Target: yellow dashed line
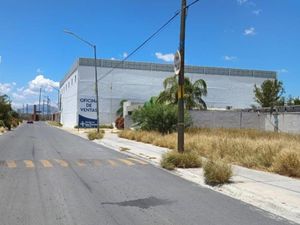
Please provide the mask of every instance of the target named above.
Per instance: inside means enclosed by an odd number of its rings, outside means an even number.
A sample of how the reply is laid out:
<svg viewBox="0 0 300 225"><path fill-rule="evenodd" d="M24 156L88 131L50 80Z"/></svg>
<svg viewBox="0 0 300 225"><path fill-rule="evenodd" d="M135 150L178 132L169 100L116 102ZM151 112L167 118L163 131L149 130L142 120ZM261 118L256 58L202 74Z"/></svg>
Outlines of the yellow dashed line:
<svg viewBox="0 0 300 225"><path fill-rule="evenodd" d="M54 166L49 162L51 161L45 160L40 160L40 161L43 166L44 167L49 168Z"/></svg>
<svg viewBox="0 0 300 225"><path fill-rule="evenodd" d="M86 166L85 165L83 160L79 160L75 162L77 163L76 164L80 167Z"/></svg>
<svg viewBox="0 0 300 225"><path fill-rule="evenodd" d="M7 160L6 163L8 168L16 168L16 162L13 160Z"/></svg>
<svg viewBox="0 0 300 225"><path fill-rule="evenodd" d="M129 160L135 161L143 165L147 165L148 163L138 159L133 158L129 158Z"/></svg>
<svg viewBox="0 0 300 225"><path fill-rule="evenodd" d="M117 164L116 162L112 160L108 160L108 161L110 164L110 165L114 167L118 165Z"/></svg>
<svg viewBox="0 0 300 225"><path fill-rule="evenodd" d="M64 161L66 160L55 159L55 160L59 165L60 163L60 166L64 167L68 167L68 162Z"/></svg>
<svg viewBox="0 0 300 225"><path fill-rule="evenodd" d="M134 163L128 160L124 159L117 159L120 161L124 163L129 166L135 165L134 164Z"/></svg>
<svg viewBox="0 0 300 225"><path fill-rule="evenodd" d="M100 160L93 160L93 165L98 167L99 166L101 165Z"/></svg>
<svg viewBox="0 0 300 225"><path fill-rule="evenodd" d="M132 166L138 164L144 165L148 164L147 162L134 158L125 158L127 159L122 159L106 160L109 164L109 165L113 167L117 167L120 162L128 166ZM43 167L47 168L51 168L54 166L53 162L55 162L64 168L69 167L69 162L65 160L59 159L52 159L51 161L49 160L39 160L39 161ZM4 162L3 160L3 165L7 167L8 168L17 168L17 164L16 160L5 160ZM34 168L35 166L35 162L31 160L23 160L24 164L26 168ZM102 161L98 159L92 159L94 160L90 160L91 165L95 167L99 167L102 165ZM83 159L78 159L80 160L75 160L75 164L80 167L84 167L87 166L87 162Z"/></svg>
<svg viewBox="0 0 300 225"><path fill-rule="evenodd" d="M25 166L28 168L34 168L35 166L33 162L34 161L28 160L24 160Z"/></svg>

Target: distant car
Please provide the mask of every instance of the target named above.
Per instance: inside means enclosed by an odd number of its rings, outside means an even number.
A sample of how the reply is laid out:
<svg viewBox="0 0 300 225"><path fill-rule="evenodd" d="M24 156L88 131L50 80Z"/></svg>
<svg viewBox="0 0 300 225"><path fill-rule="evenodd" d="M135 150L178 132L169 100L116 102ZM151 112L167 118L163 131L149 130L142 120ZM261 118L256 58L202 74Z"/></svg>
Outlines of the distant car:
<svg viewBox="0 0 300 225"><path fill-rule="evenodd" d="M27 124L33 124L33 120L29 120L28 119Z"/></svg>

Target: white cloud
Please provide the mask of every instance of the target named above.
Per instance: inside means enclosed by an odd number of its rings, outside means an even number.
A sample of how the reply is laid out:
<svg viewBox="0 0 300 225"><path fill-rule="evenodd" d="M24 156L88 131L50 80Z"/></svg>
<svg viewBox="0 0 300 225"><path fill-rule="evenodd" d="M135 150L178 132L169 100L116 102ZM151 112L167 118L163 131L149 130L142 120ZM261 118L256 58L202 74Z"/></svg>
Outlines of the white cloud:
<svg viewBox="0 0 300 225"><path fill-rule="evenodd" d="M33 104L38 99L39 93L40 88L42 88L42 97L46 94L50 96L53 96L51 97L55 99L58 97L54 96L57 94L52 95L51 92L53 92L53 87L58 88L59 86L59 82L56 82L48 78L47 78L40 74L36 76L33 80L29 81L27 86L23 86L19 88L18 88L13 92L11 92L12 101L13 101L15 107L22 105L24 103L29 104Z"/></svg>
<svg viewBox="0 0 300 225"><path fill-rule="evenodd" d="M248 2L248 0L237 0L237 3L240 5L242 5Z"/></svg>
<svg viewBox="0 0 300 225"><path fill-rule="evenodd" d="M155 55L157 58L166 62L170 62L174 61L174 54L171 53L167 54L163 54L159 52L155 53Z"/></svg>
<svg viewBox="0 0 300 225"><path fill-rule="evenodd" d="M15 83L15 82L11 83L0 83L0 94L8 94L13 88L16 84Z"/></svg>
<svg viewBox="0 0 300 225"><path fill-rule="evenodd" d="M13 93L12 96L15 100L21 100L25 99L25 96L21 94L15 93Z"/></svg>
<svg viewBox="0 0 300 225"><path fill-rule="evenodd" d="M57 88L59 87L59 83L44 77L44 75L37 75L33 80L28 83L28 86L31 91L36 92L41 88L46 91L48 92L52 92L53 88Z"/></svg>
<svg viewBox="0 0 300 225"><path fill-rule="evenodd" d="M109 58L112 60L116 60L117 59L113 57Z"/></svg>
<svg viewBox="0 0 300 225"><path fill-rule="evenodd" d="M236 56L229 56L227 55L222 58L226 61L234 61L238 59Z"/></svg>
<svg viewBox="0 0 300 225"><path fill-rule="evenodd" d="M257 4L252 1L246 0L236 0L239 6L240 4L240 6L244 5L252 7L255 7L256 5Z"/></svg>
<svg viewBox="0 0 300 225"><path fill-rule="evenodd" d="M252 36L256 35L256 31L254 27L251 27L244 30L244 35L247 36Z"/></svg>
<svg viewBox="0 0 300 225"><path fill-rule="evenodd" d="M280 74L284 73L288 73L288 70L283 68L283 69L278 70L278 73L282 73Z"/></svg>
<svg viewBox="0 0 300 225"><path fill-rule="evenodd" d="M256 15L260 15L262 12L262 10L260 9L256 9L258 10L253 10L252 13Z"/></svg>
<svg viewBox="0 0 300 225"><path fill-rule="evenodd" d="M123 53L123 58L126 58L128 55L128 53L126 52Z"/></svg>

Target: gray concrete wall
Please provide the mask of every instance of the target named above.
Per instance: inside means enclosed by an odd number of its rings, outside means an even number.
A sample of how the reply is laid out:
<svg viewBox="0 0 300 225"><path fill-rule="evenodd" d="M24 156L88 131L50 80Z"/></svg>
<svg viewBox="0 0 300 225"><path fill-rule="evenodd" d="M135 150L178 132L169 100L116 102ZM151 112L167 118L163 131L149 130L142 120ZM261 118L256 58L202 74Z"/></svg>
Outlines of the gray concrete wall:
<svg viewBox="0 0 300 225"><path fill-rule="evenodd" d="M264 130L264 126L263 126L262 122L264 122L264 115L260 115L256 113L245 112L235 111L190 111L190 115L191 115L194 127L213 128L248 128L255 129Z"/></svg>
<svg viewBox="0 0 300 225"><path fill-rule="evenodd" d="M211 128L242 128L262 130L269 131L274 131L275 125L275 120L274 115L268 114L260 114L256 112L227 111L190 111L194 127ZM300 113L279 113L278 118L278 126L279 132L296 133L300 133Z"/></svg>
<svg viewBox="0 0 300 225"><path fill-rule="evenodd" d="M279 132L298 133L300 133L300 113L279 113L278 118L278 128ZM273 131L274 129L275 119L273 115L268 114L265 118L265 130L269 131Z"/></svg>
<svg viewBox="0 0 300 225"><path fill-rule="evenodd" d="M133 124L133 121L131 115L126 115L124 118L124 129L130 129Z"/></svg>

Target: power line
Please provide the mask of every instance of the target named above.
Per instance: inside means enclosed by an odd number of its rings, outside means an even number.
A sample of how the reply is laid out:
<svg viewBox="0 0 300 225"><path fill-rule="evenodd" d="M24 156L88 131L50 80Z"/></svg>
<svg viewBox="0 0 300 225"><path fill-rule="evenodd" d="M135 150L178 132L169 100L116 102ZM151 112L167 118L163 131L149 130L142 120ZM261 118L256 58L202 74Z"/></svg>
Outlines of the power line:
<svg viewBox="0 0 300 225"><path fill-rule="evenodd" d="M173 16L158 29L144 41L136 48L122 60L106 73L97 80L99 80L103 79L105 77L110 74L113 70L123 63L129 58L142 48L145 45L158 34L167 26L180 14L181 10L177 10ZM201 0L195 0L184 8L184 10L187 9Z"/></svg>
<svg viewBox="0 0 300 225"><path fill-rule="evenodd" d="M102 79L111 73L114 69L123 63L129 58L133 55L145 45L153 38L159 33L170 23L179 15L179 12L176 12L174 16L173 16L164 24L156 31L149 37L143 42L135 49L122 60L106 73L97 80L100 80Z"/></svg>
<svg viewBox="0 0 300 225"><path fill-rule="evenodd" d="M104 78L114 71L117 67L118 67L133 55L138 51L150 41L156 36L166 27L180 14L181 10L180 8L179 10L177 10L173 16L169 19L160 27L151 35L137 47L122 60L114 66L107 72L96 81L98 81ZM186 6L184 9L187 9L195 4L201 0L195 0ZM69 98L76 95L75 93L74 95L63 97L65 98ZM91 87L87 87L83 89L82 88L82 92L84 90Z"/></svg>

